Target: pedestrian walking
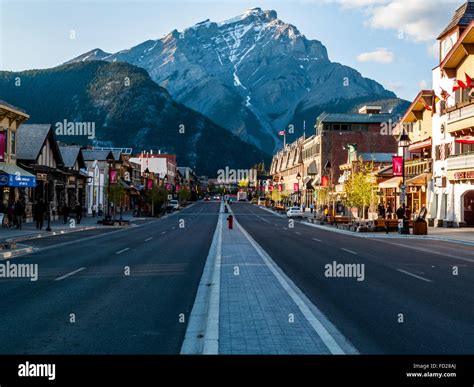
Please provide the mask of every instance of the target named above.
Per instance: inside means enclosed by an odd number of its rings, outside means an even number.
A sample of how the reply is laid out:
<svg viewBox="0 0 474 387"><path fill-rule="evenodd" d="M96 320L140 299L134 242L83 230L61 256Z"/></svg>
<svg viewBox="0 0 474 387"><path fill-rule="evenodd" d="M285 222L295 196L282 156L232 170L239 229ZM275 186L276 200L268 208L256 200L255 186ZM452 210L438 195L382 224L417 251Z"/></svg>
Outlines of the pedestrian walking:
<svg viewBox="0 0 474 387"><path fill-rule="evenodd" d="M92 211L93 217L96 217L97 210L97 206L95 203L92 207Z"/></svg>
<svg viewBox="0 0 474 387"><path fill-rule="evenodd" d="M81 224L80 223L82 219L82 207L78 202L75 208L76 218L77 224Z"/></svg>
<svg viewBox="0 0 474 387"><path fill-rule="evenodd" d="M14 206L14 212L16 227L18 229L22 229L22 218L24 214L24 207L20 201L18 200L17 200Z"/></svg>
<svg viewBox="0 0 474 387"><path fill-rule="evenodd" d="M403 206L401 204L400 207L397 209L396 214L398 220L404 219L405 215L405 210Z"/></svg>
<svg viewBox="0 0 474 387"><path fill-rule="evenodd" d="M312 215L314 211L314 203L311 203L310 206L310 211Z"/></svg>
<svg viewBox="0 0 474 387"><path fill-rule="evenodd" d="M389 204L388 203L386 210L386 214L388 219L392 219L393 211L392 206Z"/></svg>
<svg viewBox="0 0 474 387"><path fill-rule="evenodd" d="M5 222L4 222L7 209L3 202L0 202L0 223L2 228L6 227L5 226Z"/></svg>
<svg viewBox="0 0 474 387"><path fill-rule="evenodd" d="M383 203L380 203L378 206L378 213L380 218L385 219L386 215L385 205L384 207Z"/></svg>
<svg viewBox="0 0 474 387"><path fill-rule="evenodd" d="M43 225L44 221L44 216L46 211L46 207L41 198L36 205L35 208L34 214L36 222L36 229L42 230Z"/></svg>
<svg viewBox="0 0 474 387"><path fill-rule="evenodd" d="M63 216L64 224L67 224L68 218L69 220L70 209L68 205L64 205L63 210Z"/></svg>
<svg viewBox="0 0 474 387"><path fill-rule="evenodd" d="M304 214L306 207L305 203L304 202L302 205L302 211Z"/></svg>
<svg viewBox="0 0 474 387"><path fill-rule="evenodd" d="M14 210L14 205L12 202L8 207L7 209L8 225L9 228L13 227L15 223Z"/></svg>

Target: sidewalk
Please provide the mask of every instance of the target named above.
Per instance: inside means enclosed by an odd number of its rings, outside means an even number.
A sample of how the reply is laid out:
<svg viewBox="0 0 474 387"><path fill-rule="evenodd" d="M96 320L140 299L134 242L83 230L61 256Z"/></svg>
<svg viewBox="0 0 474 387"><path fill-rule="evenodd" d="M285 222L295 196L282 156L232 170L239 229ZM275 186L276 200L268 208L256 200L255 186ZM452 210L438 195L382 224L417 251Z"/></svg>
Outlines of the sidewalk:
<svg viewBox="0 0 474 387"><path fill-rule="evenodd" d="M41 231L36 229L36 222L22 223L22 229L10 228L0 228L0 241L20 241L41 236L48 236L66 233L104 227L111 227L109 226L103 226L97 223L98 220L103 219L100 217L83 217L80 224L75 223L71 224L69 221L65 225L63 219L51 221L51 232L46 231L47 225L47 220L44 221L43 229ZM133 217L131 213L126 213L121 217L125 220L139 219Z"/></svg>
<svg viewBox="0 0 474 387"><path fill-rule="evenodd" d="M359 233L341 229L329 224L323 225L313 224L308 221L312 214L304 214L303 224L313 227L349 235L367 238L407 239L415 239L436 240L467 245L474 245L474 228L441 228L429 227L427 236L420 235L400 235L396 232L391 232L387 234L383 232L371 232ZM262 209L273 214L273 215L281 217L285 217L285 216L265 207L259 206Z"/></svg>
<svg viewBox="0 0 474 387"><path fill-rule="evenodd" d="M236 222L234 217L234 229L229 231L225 218L221 225L222 229L219 317L219 354L328 354L335 353L340 354L355 351L351 346L347 346L344 338L309 301L302 293L240 225Z"/></svg>

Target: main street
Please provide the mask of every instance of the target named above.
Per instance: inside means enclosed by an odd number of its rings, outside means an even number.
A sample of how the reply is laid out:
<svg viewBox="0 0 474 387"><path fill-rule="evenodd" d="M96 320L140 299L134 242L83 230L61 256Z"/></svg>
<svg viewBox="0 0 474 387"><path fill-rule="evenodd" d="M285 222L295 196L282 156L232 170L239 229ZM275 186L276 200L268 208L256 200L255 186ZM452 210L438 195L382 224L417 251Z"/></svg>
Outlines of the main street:
<svg viewBox="0 0 474 387"><path fill-rule="evenodd" d="M122 354L179 353L189 316L217 221L218 203L198 203L165 219L143 222L138 226L121 229L92 230L30 241L29 244L42 250L11 261L17 263L37 263L39 270L39 280L33 283L28 279L0 279L0 332L0 353L5 354ZM125 275L128 266L131 274ZM182 313L185 317L184 321L179 317Z"/></svg>
<svg viewBox="0 0 474 387"><path fill-rule="evenodd" d="M344 234L295 222L293 229L287 219L248 203L233 203L231 209L240 226L228 231L225 221L226 214L221 214L222 236L216 240L220 202L200 202L162 219L137 221L136 225L126 228L101 228L21 242L35 248L33 253L12 259L12 263L38 263L39 280L0 278L0 331L1 354L179 354L194 305L209 301L199 299L198 288L206 262L213 267L215 258L220 280L208 284L219 291L218 308L209 308L208 321L221 321L216 325L220 353L315 353L410 354L460 354L474 352L474 296L472 289L474 278L474 247L443 242L392 238L378 239ZM341 264L358 264L364 267L364 278L327 278L325 266L334 262ZM308 311L318 309L318 325ZM285 277L296 286L296 291L285 285ZM288 315L297 322L288 325ZM269 259L262 257L260 246ZM459 275L452 275L456 267Z"/></svg>

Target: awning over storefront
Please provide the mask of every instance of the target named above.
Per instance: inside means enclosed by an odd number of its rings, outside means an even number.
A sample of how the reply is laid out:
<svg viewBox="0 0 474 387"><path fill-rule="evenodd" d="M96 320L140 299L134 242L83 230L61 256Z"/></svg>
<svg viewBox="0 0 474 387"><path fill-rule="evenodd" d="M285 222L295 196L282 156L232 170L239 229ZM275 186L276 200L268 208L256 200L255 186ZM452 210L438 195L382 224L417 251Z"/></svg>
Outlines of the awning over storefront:
<svg viewBox="0 0 474 387"><path fill-rule="evenodd" d="M11 187L28 188L32 188L36 187L36 176L13 164L6 163L2 162L4 163L0 163L0 187Z"/></svg>
<svg viewBox="0 0 474 387"><path fill-rule="evenodd" d="M474 144L474 136L464 136L466 137L457 138L455 141L456 143L461 144L465 144L469 145Z"/></svg>
<svg viewBox="0 0 474 387"><path fill-rule="evenodd" d="M429 173L423 173L419 175L418 175L415 177L411 178L406 181L406 185L409 186L424 186L427 184L428 180L430 180L432 175Z"/></svg>
<svg viewBox="0 0 474 387"><path fill-rule="evenodd" d="M415 143L411 144L409 147L409 151L412 152L418 150L420 150L424 148L431 147L432 143L432 139L430 137L429 139Z"/></svg>
<svg viewBox="0 0 474 387"><path fill-rule="evenodd" d="M379 185L380 188L387 189L399 188L402 181L402 178L400 177L394 177L381 183Z"/></svg>
<svg viewBox="0 0 474 387"><path fill-rule="evenodd" d="M307 174L310 175L316 175L318 174L317 165L315 161L312 161L308 167L307 170Z"/></svg>

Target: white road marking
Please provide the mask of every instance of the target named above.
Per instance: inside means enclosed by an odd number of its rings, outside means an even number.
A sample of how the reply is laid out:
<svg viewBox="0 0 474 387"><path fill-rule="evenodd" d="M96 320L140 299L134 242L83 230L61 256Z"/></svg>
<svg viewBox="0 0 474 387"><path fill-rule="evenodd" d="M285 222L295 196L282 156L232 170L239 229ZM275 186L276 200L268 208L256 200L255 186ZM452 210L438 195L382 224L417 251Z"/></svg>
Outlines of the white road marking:
<svg viewBox="0 0 474 387"><path fill-rule="evenodd" d="M323 242L321 240L316 238L312 238L312 240L318 242Z"/></svg>
<svg viewBox="0 0 474 387"><path fill-rule="evenodd" d="M166 231L162 231L164 232L161 232L161 236L162 235L166 234Z"/></svg>
<svg viewBox="0 0 474 387"><path fill-rule="evenodd" d="M296 232L295 230L295 234L300 235L302 234L300 232Z"/></svg>
<svg viewBox="0 0 474 387"><path fill-rule="evenodd" d="M82 267L78 269L65 275L59 277L53 280L55 281L59 281L69 277L73 275L86 269L85 267Z"/></svg>
<svg viewBox="0 0 474 387"><path fill-rule="evenodd" d="M129 250L130 250L130 248L126 248L124 249L119 251L114 254L118 255L121 254Z"/></svg>
<svg viewBox="0 0 474 387"><path fill-rule="evenodd" d="M147 238L146 240L143 241L147 242L152 240L153 238L154 237L149 237L151 238Z"/></svg>
<svg viewBox="0 0 474 387"><path fill-rule="evenodd" d="M172 227L172 230L175 230L176 228L177 227Z"/></svg>
<svg viewBox="0 0 474 387"><path fill-rule="evenodd" d="M342 250L349 253L354 255L358 255L358 253L348 249L342 248L340 249Z"/></svg>
<svg viewBox="0 0 474 387"><path fill-rule="evenodd" d="M426 282L433 282L432 280L422 277L407 271L400 269L395 269L398 271L405 274L418 279L422 280Z"/></svg>

